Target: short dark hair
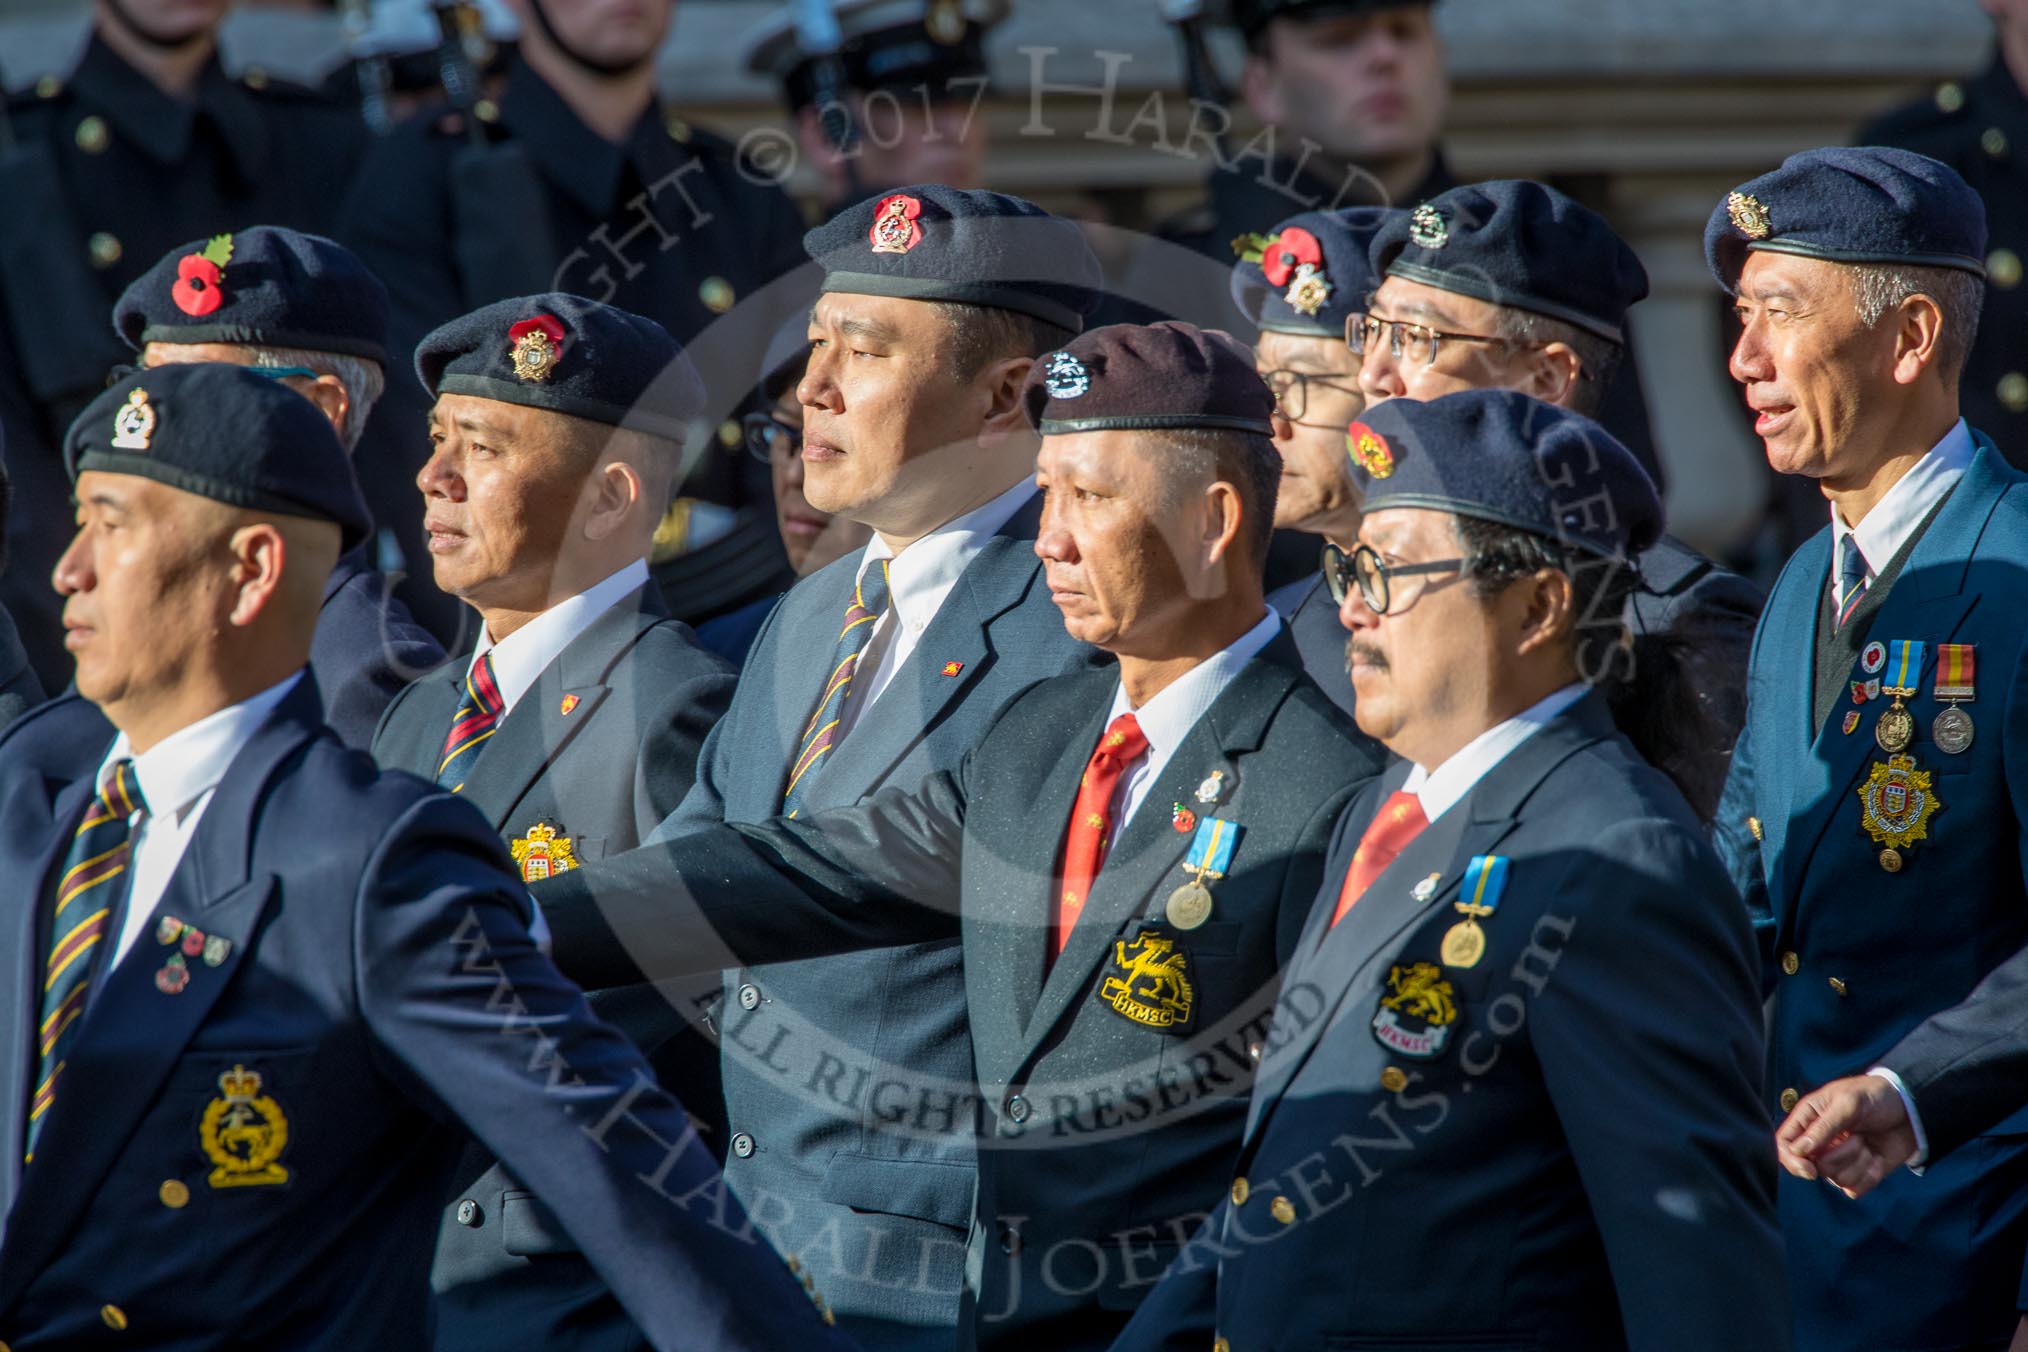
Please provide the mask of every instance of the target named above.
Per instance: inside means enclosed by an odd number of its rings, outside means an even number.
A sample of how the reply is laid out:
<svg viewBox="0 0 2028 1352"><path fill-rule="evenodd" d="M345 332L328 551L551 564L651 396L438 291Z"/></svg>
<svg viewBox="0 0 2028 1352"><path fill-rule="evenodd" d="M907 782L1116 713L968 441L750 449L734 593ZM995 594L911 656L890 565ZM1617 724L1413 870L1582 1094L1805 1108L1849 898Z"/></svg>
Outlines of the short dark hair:
<svg viewBox="0 0 2028 1352"><path fill-rule="evenodd" d="M1624 619L1625 602L1639 580L1636 568L1586 551L1568 550L1544 536L1483 518L1455 516L1456 534L1468 560L1464 573L1475 596L1488 600L1514 581L1545 569L1561 571L1570 578L1577 617L1575 659L1580 676L1588 683L1610 685L1631 677L1631 643Z"/></svg>
<svg viewBox="0 0 2028 1352"><path fill-rule="evenodd" d="M1870 264L1854 266L1852 283L1860 318L1866 329L1875 328L1884 314L1918 293L1935 301L1943 320L1935 350L1935 364L1947 384L1955 386L1961 378L1978 332L1986 285L1984 279L1968 271L1945 267Z"/></svg>
<svg viewBox="0 0 2028 1352"><path fill-rule="evenodd" d="M1595 418L1624 358L1624 346L1570 323L1513 306L1500 306L1495 326L1497 336L1516 344L1540 346L1560 342L1571 348L1579 360L1579 377L1571 391L1567 407L1582 415Z"/></svg>
<svg viewBox="0 0 2028 1352"><path fill-rule="evenodd" d="M1204 485L1216 480L1232 484L1239 497L1242 514L1240 539L1251 561L1264 563L1271 536L1281 474L1281 459L1271 439L1258 433L1234 429L1191 428L1153 431L1143 434L1174 467L1165 481L1179 485Z"/></svg>
<svg viewBox="0 0 2028 1352"><path fill-rule="evenodd" d="M959 380L969 380L991 362L1019 357L1036 358L1065 346L1077 336L1070 330L1035 317L1003 308L945 301L930 302L947 324L947 340L942 353L948 370Z"/></svg>

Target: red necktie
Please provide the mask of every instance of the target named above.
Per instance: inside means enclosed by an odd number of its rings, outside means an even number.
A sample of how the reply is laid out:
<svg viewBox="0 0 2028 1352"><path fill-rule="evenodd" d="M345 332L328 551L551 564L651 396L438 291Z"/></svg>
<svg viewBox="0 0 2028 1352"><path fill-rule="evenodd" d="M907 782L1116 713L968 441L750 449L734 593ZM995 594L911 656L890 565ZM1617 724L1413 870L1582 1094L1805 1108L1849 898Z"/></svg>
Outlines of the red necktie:
<svg viewBox="0 0 2028 1352"><path fill-rule="evenodd" d="M1351 862L1331 923L1334 927L1360 898L1370 885L1429 823L1415 794L1398 791L1389 796L1365 832Z"/></svg>
<svg viewBox="0 0 2028 1352"><path fill-rule="evenodd" d="M1112 800L1125 771L1147 751L1149 744L1133 715L1127 712L1111 722L1087 764L1069 822L1062 853L1062 875L1055 915L1051 956L1060 953L1077 920L1105 856L1112 830Z"/></svg>

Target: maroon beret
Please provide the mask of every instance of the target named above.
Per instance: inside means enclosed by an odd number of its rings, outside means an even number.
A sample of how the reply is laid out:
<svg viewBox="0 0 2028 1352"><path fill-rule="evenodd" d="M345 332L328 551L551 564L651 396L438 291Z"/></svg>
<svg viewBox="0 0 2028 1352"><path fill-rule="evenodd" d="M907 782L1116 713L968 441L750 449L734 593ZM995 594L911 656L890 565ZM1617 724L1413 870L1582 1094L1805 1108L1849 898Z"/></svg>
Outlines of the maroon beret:
<svg viewBox="0 0 2028 1352"><path fill-rule="evenodd" d="M1246 348L1226 334L1173 320L1149 325L1118 324L1095 329L1036 361L1023 395L1029 421L1044 436L1127 429L1235 429L1272 437L1274 400Z"/></svg>

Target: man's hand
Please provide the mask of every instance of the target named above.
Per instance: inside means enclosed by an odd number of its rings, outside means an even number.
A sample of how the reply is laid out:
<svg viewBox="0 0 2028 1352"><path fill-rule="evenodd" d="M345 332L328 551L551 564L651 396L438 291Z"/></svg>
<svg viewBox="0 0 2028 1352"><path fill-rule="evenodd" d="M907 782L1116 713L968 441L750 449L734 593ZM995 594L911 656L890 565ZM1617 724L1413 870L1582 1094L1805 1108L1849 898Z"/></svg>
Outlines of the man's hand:
<svg viewBox="0 0 2028 1352"><path fill-rule="evenodd" d="M1854 1199L1865 1195L1891 1171L1911 1159L1919 1146L1901 1096L1889 1081L1877 1075L1861 1075L1833 1081L1803 1097L1776 1130L1778 1160L1792 1175L1806 1179L1824 1177Z"/></svg>

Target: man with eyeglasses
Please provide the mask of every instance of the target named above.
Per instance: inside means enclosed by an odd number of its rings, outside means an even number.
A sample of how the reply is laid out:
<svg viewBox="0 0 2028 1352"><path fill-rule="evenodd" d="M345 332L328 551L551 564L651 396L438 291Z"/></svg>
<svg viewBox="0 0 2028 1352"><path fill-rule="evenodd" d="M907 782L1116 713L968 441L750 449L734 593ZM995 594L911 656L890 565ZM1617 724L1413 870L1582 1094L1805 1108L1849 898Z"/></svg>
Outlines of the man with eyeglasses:
<svg viewBox="0 0 2028 1352"><path fill-rule="evenodd" d="M1361 361L1360 385L1371 405L1395 398L1426 400L1470 388L1506 388L1591 417L1598 416L1626 356L1627 311L1648 293L1648 276L1635 254L1601 217L1551 187L1529 181L1497 181L1449 190L1410 212L1397 213L1373 238L1369 259L1379 284L1362 311L1347 318L1346 341ZM1624 684L1614 702L1614 715L1645 756L1671 776L1706 821L1713 817L1744 714L1746 659L1762 600L1758 588L1671 536L1663 535L1639 553L1640 584L1626 599L1631 644L1613 660L1641 670L1639 702Z"/></svg>
<svg viewBox="0 0 2028 1352"><path fill-rule="evenodd" d="M678 469L681 439L706 402L701 381L684 351L653 321L579 297L553 293L498 302L436 330L415 352L415 374L435 400L429 420L431 455L418 474L436 583L480 616L479 647L410 685L391 705L371 744L382 767L411 771L469 800L507 844L528 884L639 844L689 791L704 737L729 706L735 678L667 609L645 565L654 527ZM460 1164L441 1222L432 1279L439 1305L436 1349L643 1348L647 1341L565 1231L488 1152L474 1148ZM717 982L595 991L591 1007L635 1042L663 1083L679 1090L713 1153L724 1151L714 1048L688 1006L714 996Z"/></svg>
<svg viewBox="0 0 2028 1352"><path fill-rule="evenodd" d="M259 226L173 248L124 290L113 310L113 327L143 367L219 361L250 367L281 382L314 403L332 424L347 452L355 454L369 414L384 390L388 301L384 286L350 251L327 239L280 227ZM403 687L444 661L443 647L413 617L374 562L371 539L342 556L327 582L309 660L329 725L348 746L365 750L384 711Z"/></svg>
<svg viewBox="0 0 2028 1352"><path fill-rule="evenodd" d="M1352 566L1333 569L1349 631L1358 723L1400 759L1341 816L1319 898L1284 976L1284 988L1320 991L1316 1006L1284 1005L1270 1033L1226 1197L1114 1345L1115 1350L1440 1346L1783 1352L1789 1323L1761 1077L1761 1025L1751 925L1703 829L1682 794L1616 730L1606 696L1634 559L1663 529L1662 503L1635 459L1595 422L1509 391L1479 390L1373 408L1359 429L1365 510Z"/></svg>
<svg viewBox="0 0 2028 1352"><path fill-rule="evenodd" d="M763 373L753 401L756 406L741 418L742 444L747 455L768 467L774 515L783 553L796 578L805 577L867 544L872 534L871 528L815 507L804 493L805 472L802 457L804 411L795 393L808 363L807 316L797 314L784 324L770 344L762 364ZM779 593L764 596L732 612L698 623L697 638L706 647L737 666L742 664L761 628L781 598Z"/></svg>
<svg viewBox="0 0 2028 1352"><path fill-rule="evenodd" d="M1367 255L1371 239L1391 214L1386 208L1360 207L1334 212L1305 212L1283 221L1267 234L1246 239L1229 283L1234 304L1259 330L1255 346L1256 367L1275 395L1282 476L1276 503L1276 527L1350 550L1359 528L1359 501L1351 473L1346 429L1364 407L1357 359L1348 355L1342 338L1347 319L1359 310L1374 284ZM1286 617L1307 671L1331 700L1349 714L1354 698L1347 671L1344 632L1319 574L1310 572L1269 593L1269 603ZM1376 771L1385 754L1372 746Z"/></svg>

